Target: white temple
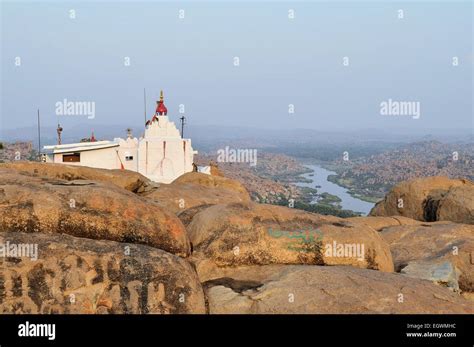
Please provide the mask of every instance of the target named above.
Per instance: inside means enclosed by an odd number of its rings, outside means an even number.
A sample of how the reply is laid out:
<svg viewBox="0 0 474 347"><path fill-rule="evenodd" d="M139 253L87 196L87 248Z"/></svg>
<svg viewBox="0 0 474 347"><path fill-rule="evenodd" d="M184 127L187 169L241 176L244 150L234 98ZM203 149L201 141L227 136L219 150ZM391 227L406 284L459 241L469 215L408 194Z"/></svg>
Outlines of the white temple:
<svg viewBox="0 0 474 347"><path fill-rule="evenodd" d="M183 139L174 123L169 120L163 98L163 92L161 92L160 99L157 103L157 107L152 119L146 122L144 137L137 139L129 133L127 139L117 138L112 141L96 141L93 135L90 142L84 142L68 144L60 144L52 146L45 146L44 149L50 153L43 155L43 161L107 169L124 169L139 172L151 180L163 183L169 183L185 173L193 171L193 163L194 155L198 152L193 150L190 139Z"/></svg>

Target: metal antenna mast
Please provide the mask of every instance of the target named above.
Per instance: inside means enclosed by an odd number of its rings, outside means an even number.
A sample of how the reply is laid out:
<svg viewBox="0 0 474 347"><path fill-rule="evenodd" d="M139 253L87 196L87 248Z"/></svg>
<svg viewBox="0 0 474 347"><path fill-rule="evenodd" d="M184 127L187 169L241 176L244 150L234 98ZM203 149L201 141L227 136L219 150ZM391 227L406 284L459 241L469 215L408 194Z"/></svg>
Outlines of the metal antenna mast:
<svg viewBox="0 0 474 347"><path fill-rule="evenodd" d="M184 125L186 124L185 121L186 119L184 115L181 118L180 116L181 124L181 137L184 138Z"/></svg>

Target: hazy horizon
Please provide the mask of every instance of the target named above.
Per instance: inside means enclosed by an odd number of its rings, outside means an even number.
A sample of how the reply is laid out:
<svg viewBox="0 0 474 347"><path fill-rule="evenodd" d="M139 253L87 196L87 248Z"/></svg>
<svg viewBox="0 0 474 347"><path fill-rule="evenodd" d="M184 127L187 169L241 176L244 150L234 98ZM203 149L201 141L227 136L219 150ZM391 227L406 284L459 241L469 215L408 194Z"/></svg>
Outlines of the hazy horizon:
<svg viewBox="0 0 474 347"><path fill-rule="evenodd" d="M269 144L280 146L290 145L292 143L304 143L308 144L327 143L339 144L348 143L367 143L373 141L383 143L411 143L423 141L437 141L445 143L474 143L474 137L470 129L427 129L423 132L418 132L414 129L373 129L369 128L363 129L326 130L310 129L267 129L251 127L240 127L213 125L187 125L184 129L185 138L191 138L196 148L200 150L200 146L225 142L231 144L248 140L250 145L264 147ZM62 134L63 142L69 143L78 141L83 138L89 137L93 131L96 138L102 140L112 140L117 137L126 138L126 130L131 124L96 124L92 129L89 124L84 123L64 128ZM35 149L38 145L37 126L30 126L16 129L5 129L1 138L4 142L32 141ZM41 126L41 145L51 145L57 142L56 126ZM138 125L135 127L131 126L133 136L138 137L143 136L144 128Z"/></svg>

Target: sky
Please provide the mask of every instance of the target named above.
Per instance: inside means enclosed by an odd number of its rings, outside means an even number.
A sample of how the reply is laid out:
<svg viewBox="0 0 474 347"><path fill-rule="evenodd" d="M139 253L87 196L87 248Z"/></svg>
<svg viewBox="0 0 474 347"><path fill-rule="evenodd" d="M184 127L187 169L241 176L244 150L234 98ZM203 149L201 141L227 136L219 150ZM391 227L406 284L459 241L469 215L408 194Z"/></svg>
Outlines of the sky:
<svg viewBox="0 0 474 347"><path fill-rule="evenodd" d="M1 6L1 103L0 130L36 125L36 111L40 108L42 126L55 126L58 120L65 129L76 124L86 124L93 128L113 123L141 127L144 122L144 87L147 94L147 117L151 118L160 90L164 90L165 102L172 120L179 121L179 104L183 105L188 124L231 126L277 129L300 128L329 130L383 129L408 128L422 132L430 129L473 129L473 5L471 1L375 2L371 1L327 2L246 1L126 2L107 1L103 2L18 2L2 1ZM92 120L83 114L57 115L56 103L64 101L95 103L95 116ZM411 114L381 114L381 103L390 101L411 102L419 107L419 118Z"/></svg>

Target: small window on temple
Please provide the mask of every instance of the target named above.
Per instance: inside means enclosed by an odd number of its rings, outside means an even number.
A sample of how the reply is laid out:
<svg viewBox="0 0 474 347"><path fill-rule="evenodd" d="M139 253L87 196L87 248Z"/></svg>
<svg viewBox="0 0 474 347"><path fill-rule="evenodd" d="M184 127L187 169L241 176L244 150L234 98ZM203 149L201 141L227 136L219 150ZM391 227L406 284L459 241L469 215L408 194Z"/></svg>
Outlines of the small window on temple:
<svg viewBox="0 0 474 347"><path fill-rule="evenodd" d="M80 153L75 153L71 154L64 154L62 158L63 162L80 162Z"/></svg>
<svg viewBox="0 0 474 347"><path fill-rule="evenodd" d="M133 156L129 155L130 156L125 156L125 160L128 161L133 161Z"/></svg>

